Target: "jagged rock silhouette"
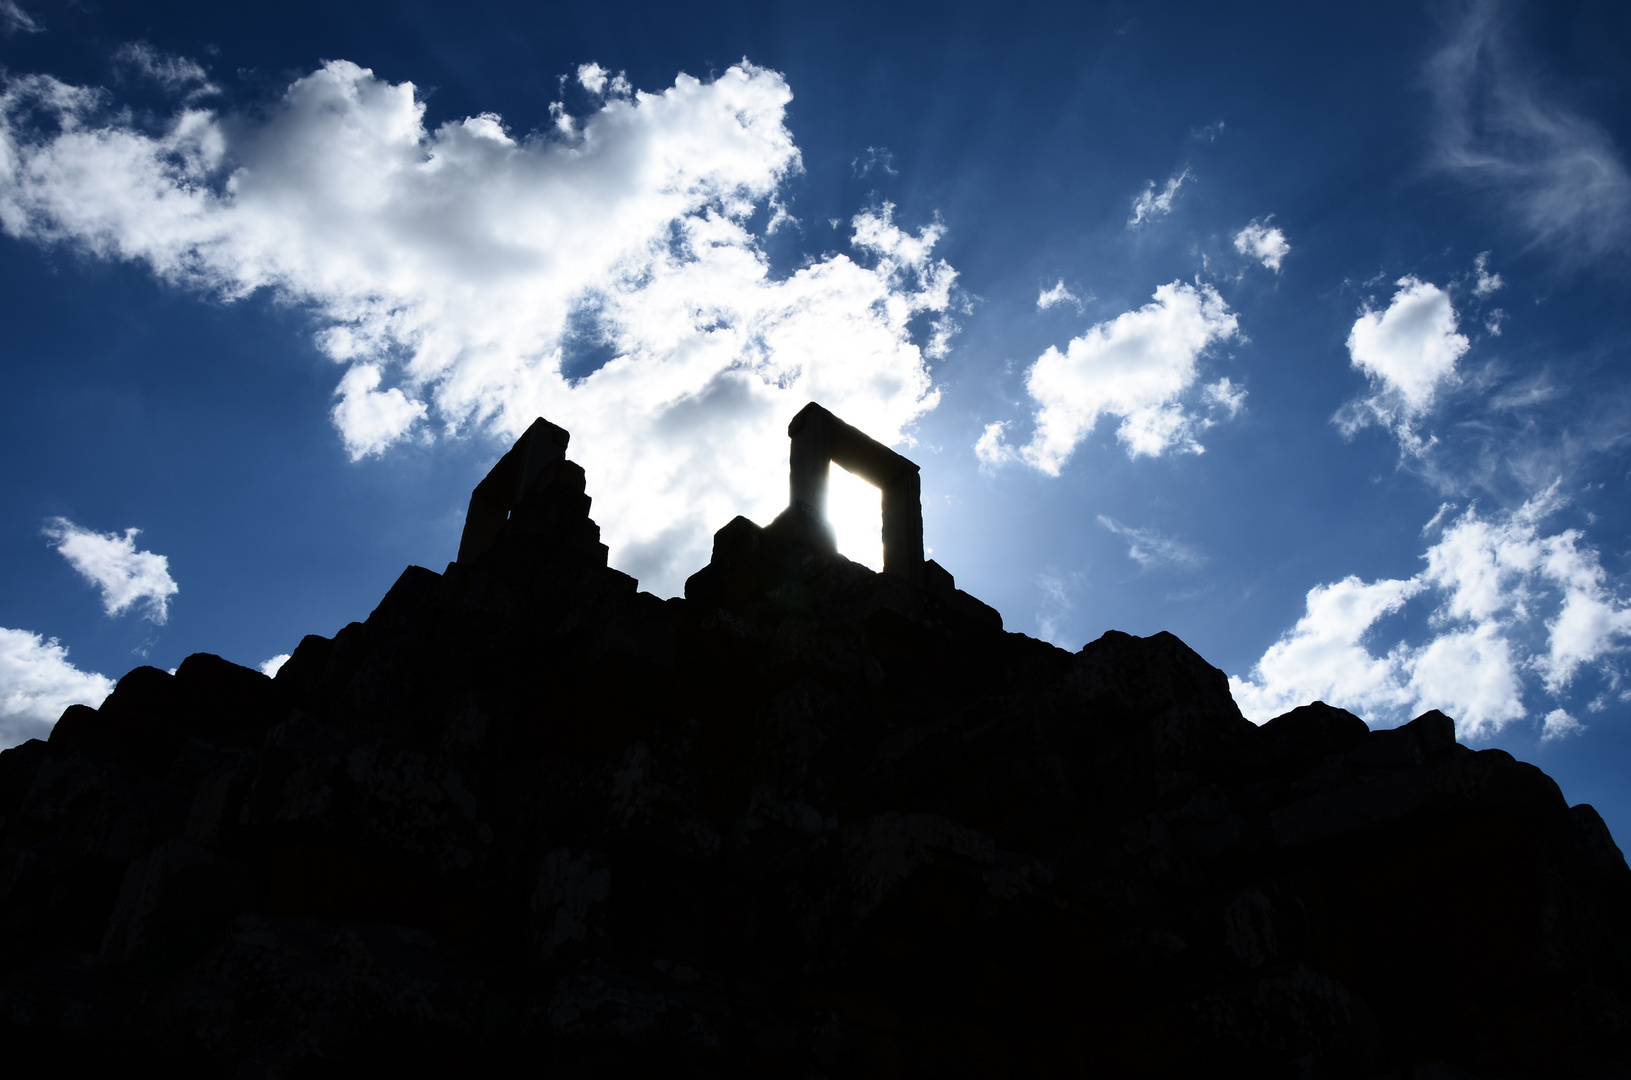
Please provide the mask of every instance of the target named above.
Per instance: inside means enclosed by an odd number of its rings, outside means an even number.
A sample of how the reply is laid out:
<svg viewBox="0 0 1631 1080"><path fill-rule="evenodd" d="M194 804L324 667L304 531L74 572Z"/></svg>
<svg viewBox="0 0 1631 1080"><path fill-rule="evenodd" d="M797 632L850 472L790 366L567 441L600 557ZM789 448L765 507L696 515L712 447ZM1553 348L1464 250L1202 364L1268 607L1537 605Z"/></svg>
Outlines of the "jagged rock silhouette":
<svg viewBox="0 0 1631 1080"><path fill-rule="evenodd" d="M441 574L410 566L366 621L302 643L274 680L206 654L127 674L100 709L70 708L49 737L0 753L0 1053L13 1076L32 1069L268 1077L371 1073L562 1076L940 1077L945 1076L1624 1077L1631 1062L1631 870L1593 809L1568 806L1550 778L1500 751L1458 746L1451 719L1434 712L1386 732L1319 702L1257 727L1241 718L1221 674L1171 635L1107 634L1074 654L1014 633L936 565L880 575L828 551L806 515L727 523L683 599L658 600L609 567L564 431L540 421L477 490L459 559Z"/></svg>

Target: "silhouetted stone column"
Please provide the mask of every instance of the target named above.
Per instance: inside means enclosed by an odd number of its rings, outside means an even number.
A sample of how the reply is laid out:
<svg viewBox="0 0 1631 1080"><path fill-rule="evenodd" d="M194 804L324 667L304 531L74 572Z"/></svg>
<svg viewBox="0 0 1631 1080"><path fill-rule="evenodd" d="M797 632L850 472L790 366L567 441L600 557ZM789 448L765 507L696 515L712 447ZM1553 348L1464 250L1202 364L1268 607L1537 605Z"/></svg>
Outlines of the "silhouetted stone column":
<svg viewBox="0 0 1631 1080"><path fill-rule="evenodd" d="M456 561L464 565L490 547L511 512L547 468L563 460L570 436L567 431L540 417L530 426L473 491Z"/></svg>
<svg viewBox="0 0 1631 1080"><path fill-rule="evenodd" d="M798 413L790 424L790 506L779 520L805 543L836 553L836 544L826 517L829 465L834 462L881 489L884 571L920 584L923 576L923 553L920 473L917 465L856 429L813 402Z"/></svg>

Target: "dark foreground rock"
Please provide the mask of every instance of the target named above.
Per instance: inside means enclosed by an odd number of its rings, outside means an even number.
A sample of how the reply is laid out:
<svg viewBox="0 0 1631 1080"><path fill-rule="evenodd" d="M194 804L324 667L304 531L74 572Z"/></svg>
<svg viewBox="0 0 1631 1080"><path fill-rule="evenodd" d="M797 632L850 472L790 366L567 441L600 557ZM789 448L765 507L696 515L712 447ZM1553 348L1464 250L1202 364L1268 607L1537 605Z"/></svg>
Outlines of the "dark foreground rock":
<svg viewBox="0 0 1631 1080"><path fill-rule="evenodd" d="M1387 732L1318 702L1257 728L1240 717L1222 675L1172 636L1110 633L1073 654L1001 629L1000 619L930 563L922 586L792 546L741 518L727 525L684 598L661 602L606 565L577 466L559 462L483 554L442 574L410 567L366 622L304 641L275 680L201 653L168 673L133 670L100 709L71 708L49 738L0 753L0 1058L11 1075L102 1066L116 1075L902 1076L1617 1077L1631 1074L1631 872L1595 811L1567 805L1550 778L1498 750L1468 750L1438 712Z"/></svg>

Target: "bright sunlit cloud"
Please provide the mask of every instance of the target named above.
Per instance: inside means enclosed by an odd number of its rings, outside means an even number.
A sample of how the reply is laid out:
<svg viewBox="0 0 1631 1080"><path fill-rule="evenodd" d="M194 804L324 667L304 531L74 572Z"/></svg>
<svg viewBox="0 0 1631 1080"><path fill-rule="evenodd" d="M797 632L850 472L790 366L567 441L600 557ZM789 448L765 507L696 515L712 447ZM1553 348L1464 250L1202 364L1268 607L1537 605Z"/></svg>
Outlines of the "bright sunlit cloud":
<svg viewBox="0 0 1631 1080"><path fill-rule="evenodd" d="M1237 252L1258 260L1265 267L1279 273L1284 257L1290 252L1291 248L1282 230L1268 225L1274 215L1260 221L1255 219L1237 233L1233 242Z"/></svg>
<svg viewBox="0 0 1631 1080"><path fill-rule="evenodd" d="M0 744L8 747L31 738L45 738L64 710L73 703L98 707L113 689L114 681L98 673L79 670L68 659L68 650L54 638L48 639L27 631L0 627Z"/></svg>
<svg viewBox="0 0 1631 1080"><path fill-rule="evenodd" d="M1386 724L1436 707L1455 717L1462 738L1487 738L1528 713L1526 675L1539 675L1540 691L1558 696L1588 668L1615 686L1622 678L1617 659L1631 637L1631 603L1609 590L1599 555L1574 528L1547 534L1541 523L1562 505L1554 485L1515 511L1487 518L1471 508L1442 525L1438 540L1422 555L1427 566L1414 577L1366 582L1354 576L1309 590L1304 617L1264 653L1247 679L1230 677L1231 687L1243 712L1257 723L1318 698ZM1378 622L1418 598L1430 599L1429 638L1416 644L1402 639L1379 653L1372 643ZM1555 709L1544 718L1543 738L1556 738L1575 730L1567 714Z"/></svg>
<svg viewBox="0 0 1631 1080"><path fill-rule="evenodd" d="M122 535L115 533L103 534L81 528L61 516L49 520L43 530L55 543L56 548L82 577L100 590L106 614L115 617L134 607L141 608L146 619L162 624L168 619L168 602L180 589L169 573L167 557L135 548L135 538L141 530L131 527Z"/></svg>
<svg viewBox="0 0 1631 1080"><path fill-rule="evenodd" d="M1185 400L1199 379L1199 358L1208 347L1237 335L1238 320L1211 285L1194 286L1176 281L1156 289L1152 303L1097 324L1068 344L1064 352L1052 346L1029 368L1025 385L1037 404L1034 435L1027 445L1015 449L1005 441L1006 422L989 423L974 448L979 459L988 468L1019 461L1054 477L1105 414L1122 418L1116 434L1130 457L1158 456L1170 450L1198 453L1203 449L1195 436L1214 422L1210 416L1192 411L1198 403ZM1244 392L1226 382L1202 391L1200 406L1210 413L1221 409L1232 416L1239 408Z"/></svg>
<svg viewBox="0 0 1631 1080"><path fill-rule="evenodd" d="M1457 315L1447 293L1433 284L1408 275L1396 281L1398 287L1387 308L1379 312L1368 308L1355 321L1347 341L1352 366L1367 375L1374 392L1345 406L1334 419L1346 436L1371 423L1378 423L1395 434L1406 451L1419 455L1433 444L1416 433L1415 424L1433 409L1439 393L1457 381L1456 363L1470 348L1468 337L1458 332Z"/></svg>
<svg viewBox="0 0 1631 1080"><path fill-rule="evenodd" d="M852 218L848 251L811 261L786 278L774 278L752 223L802 161L784 119L791 93L781 75L743 61L707 83L683 74L662 93L637 92L598 64L580 66L576 79L598 102L583 116L556 106L549 135L517 136L493 113L424 128L424 106L411 83L387 83L360 66L337 60L296 81L266 114L228 116L190 106L149 131L97 92L38 75L11 79L0 99L0 223L10 235L145 264L162 279L230 300L265 289L314 313L319 347L346 368L331 417L353 458L385 453L399 441L477 430L514 438L540 414L570 430L614 563L659 593L677 593L685 574L706 559L712 531L738 513L769 521L785 497L785 423L813 399L886 444L900 444L914 421L937 403L927 364L950 348L956 272L932 252L945 227L936 220L913 232L898 226L887 202Z"/></svg>

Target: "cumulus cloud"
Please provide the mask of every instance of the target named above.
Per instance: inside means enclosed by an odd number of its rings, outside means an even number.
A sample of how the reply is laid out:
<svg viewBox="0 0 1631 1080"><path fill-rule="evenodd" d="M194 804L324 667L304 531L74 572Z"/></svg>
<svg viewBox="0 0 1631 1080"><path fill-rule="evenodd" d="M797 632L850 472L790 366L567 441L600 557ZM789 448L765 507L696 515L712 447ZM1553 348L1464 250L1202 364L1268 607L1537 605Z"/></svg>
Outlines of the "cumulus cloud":
<svg viewBox="0 0 1631 1080"><path fill-rule="evenodd" d="M1259 260L1265 267L1279 273L1284 257L1292 250L1282 230L1268 225L1273 215L1260 221L1255 219L1237 233L1234 239L1234 246L1238 253Z"/></svg>
<svg viewBox="0 0 1631 1080"><path fill-rule="evenodd" d="M1061 304L1071 304L1080 312L1083 305L1081 300L1078 296L1068 289L1061 278L1055 285L1048 289L1040 291L1037 300L1037 310L1045 310Z"/></svg>
<svg viewBox="0 0 1631 1080"><path fill-rule="evenodd" d="M1133 215L1128 222L1128 226L1138 226L1149 220L1170 213L1179 190L1185 181L1190 178L1190 172L1186 169L1178 174L1168 179L1158 193L1155 181L1149 181L1145 190L1136 197L1133 204Z"/></svg>
<svg viewBox="0 0 1631 1080"><path fill-rule="evenodd" d="M12 746L32 738L44 738L65 709L74 703L98 707L112 690L115 683L101 674L79 670L68 659L68 650L54 638L48 639L27 631L0 627L0 749Z"/></svg>
<svg viewBox="0 0 1631 1080"><path fill-rule="evenodd" d="M1469 339L1458 331L1457 315L1446 292L1410 275L1397 280L1398 289L1387 308L1380 312L1367 308L1355 321L1347 341L1352 366L1363 372L1371 382L1373 393L1344 407L1334 419L1346 436L1373 422L1392 430L1407 451L1419 454L1432 444L1417 435L1415 424L1432 409L1439 392L1457 381L1456 363L1469 349Z"/></svg>
<svg viewBox="0 0 1631 1080"><path fill-rule="evenodd" d="M1052 346L1029 368L1026 383L1029 394L1039 404L1032 441L1017 450L1005 441L1006 422L990 423L974 447L979 458L988 468L1019 460L1051 476L1056 474L1104 414L1122 418L1116 434L1131 456L1157 456L1171 449L1200 453L1203 449L1195 436L1214 421L1191 412L1184 399L1199 379L1199 357L1209 346L1237 335L1238 320L1212 286L1173 282L1156 289L1152 303L1097 324L1068 344L1064 352ZM1207 389L1205 405L1237 412L1241 391L1224 382Z"/></svg>
<svg viewBox="0 0 1631 1080"><path fill-rule="evenodd" d="M1098 515L1097 520L1101 526L1129 542L1128 556L1146 570L1169 566L1190 569L1200 566L1204 560L1200 553L1192 547L1174 538L1166 536L1154 529L1130 527L1106 515Z"/></svg>
<svg viewBox="0 0 1631 1080"><path fill-rule="evenodd" d="M632 87L623 73L612 74L609 70L596 63L579 64L576 77L579 85L592 94L599 95L625 96L632 92Z"/></svg>
<svg viewBox="0 0 1631 1080"><path fill-rule="evenodd" d="M44 26L13 0L0 0L0 32L8 36L16 32L37 33L44 31Z"/></svg>
<svg viewBox="0 0 1631 1080"><path fill-rule="evenodd" d="M1429 63L1428 78L1436 99L1435 165L1493 194L1536 241L1552 245L1569 256L1609 254L1621 250L1631 232L1631 177L1621 151L1604 127L1580 114L1544 87L1542 79L1523 61L1510 44L1500 4L1487 0L1467 4L1444 46Z"/></svg>
<svg viewBox="0 0 1631 1080"><path fill-rule="evenodd" d="M275 677L284 664L291 658L291 654L279 654L272 657L258 665L259 670L269 677Z"/></svg>
<svg viewBox="0 0 1631 1080"><path fill-rule="evenodd" d="M117 533L103 534L81 528L61 516L48 520L43 532L55 542L55 547L84 578L100 590L105 610L109 616L117 616L134 607L143 608L145 618L162 625L167 619L168 600L180 590L169 573L167 557L135 548L135 538L141 530L129 527L122 536Z"/></svg>
<svg viewBox="0 0 1631 1080"><path fill-rule="evenodd" d="M1455 717L1462 737L1484 737L1527 715L1528 676L1538 675L1542 692L1560 696L1586 667L1594 666L1613 684L1621 677L1612 661L1631 638L1631 605L1609 590L1599 556L1573 528L1547 534L1541 523L1560 506L1555 485L1514 511L1486 518L1471 507L1454 518L1444 509L1430 526L1440 534L1423 555L1425 568L1411 578L1365 582L1354 576L1309 590L1304 617L1264 653L1247 679L1230 677L1231 687L1244 713L1258 722L1318 698L1388 722L1436 707ZM1427 641L1402 640L1383 650L1371 643L1383 618L1420 599L1429 602ZM1572 730L1555 709L1546 719L1543 736L1554 739Z"/></svg>
<svg viewBox="0 0 1631 1080"><path fill-rule="evenodd" d="M853 216L848 251L813 260L788 276L774 277L753 224L802 162L784 119L791 92L781 75L743 61L708 83L683 74L661 93L627 91L598 64L577 71L579 85L600 92L581 116L558 103L546 132L517 137L492 113L427 127L412 83L388 83L355 64L337 60L295 81L271 109L235 117L189 106L156 131L107 106L104 94L39 75L10 80L0 98L0 223L10 235L146 264L161 279L230 300L265 289L313 314L319 347L345 367L332 417L352 457L386 453L396 442L477 431L511 439L541 414L569 429L615 564L666 594L707 557L711 532L740 512L766 521L785 500L785 422L812 398L887 444L902 443L914 421L938 402L926 363L949 348L956 271L932 252L945 226L903 229L886 203Z"/></svg>

